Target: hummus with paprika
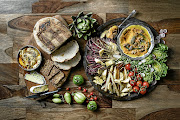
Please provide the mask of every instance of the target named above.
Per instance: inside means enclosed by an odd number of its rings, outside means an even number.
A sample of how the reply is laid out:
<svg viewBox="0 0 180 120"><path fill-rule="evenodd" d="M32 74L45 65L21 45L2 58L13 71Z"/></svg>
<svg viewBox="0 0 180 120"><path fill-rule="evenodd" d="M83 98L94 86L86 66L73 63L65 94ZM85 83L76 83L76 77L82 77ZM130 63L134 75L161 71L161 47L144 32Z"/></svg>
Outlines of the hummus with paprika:
<svg viewBox="0 0 180 120"><path fill-rule="evenodd" d="M140 25L131 25L125 29L122 33L122 36L121 34L119 41L120 39L120 44L121 48L125 54L129 56L134 58L136 57L140 57L146 54L148 51L151 45L151 38L149 33L147 29Z"/></svg>

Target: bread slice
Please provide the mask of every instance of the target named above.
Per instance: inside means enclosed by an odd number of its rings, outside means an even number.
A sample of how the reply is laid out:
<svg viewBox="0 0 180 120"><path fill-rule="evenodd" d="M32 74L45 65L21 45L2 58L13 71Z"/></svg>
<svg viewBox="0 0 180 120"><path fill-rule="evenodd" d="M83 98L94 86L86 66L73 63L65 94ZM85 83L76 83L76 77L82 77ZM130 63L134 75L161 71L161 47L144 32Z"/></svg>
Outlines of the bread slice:
<svg viewBox="0 0 180 120"><path fill-rule="evenodd" d="M44 65L40 68L41 75L42 73L46 79L47 80L52 83L52 85L56 86L54 87L60 86L59 84L61 81L65 81L66 80L65 77L65 73L64 75L63 71L61 71L57 65L54 64L56 63L50 60L45 60L45 61ZM63 85L64 82L62 82Z"/></svg>
<svg viewBox="0 0 180 120"><path fill-rule="evenodd" d="M76 56L72 59L66 62L61 63L55 62L55 65L59 67L60 69L67 70L71 69L71 68L76 66L79 62L81 60L81 56L79 51Z"/></svg>
<svg viewBox="0 0 180 120"><path fill-rule="evenodd" d="M60 72L51 79L50 78L50 82L54 85L57 86L62 79L63 81L63 79L65 76L63 72L62 71Z"/></svg>
<svg viewBox="0 0 180 120"><path fill-rule="evenodd" d="M45 61L41 68L40 69L40 73L41 73L46 77L47 75L48 77L50 73L52 68L53 68L54 64L53 61L49 60L45 60Z"/></svg>
<svg viewBox="0 0 180 120"><path fill-rule="evenodd" d="M40 19L35 25L33 31L34 38L38 46L44 51L48 54L51 54L53 52L63 44L67 39L71 37L71 35L72 35L70 31L64 24L54 17L47 17Z"/></svg>
<svg viewBox="0 0 180 120"><path fill-rule="evenodd" d="M66 62L70 60L75 57L77 53L79 50L79 46L76 40L73 40L69 42L65 45L61 47L53 53L51 55L51 59L54 61L59 62L61 63Z"/></svg>
<svg viewBox="0 0 180 120"><path fill-rule="evenodd" d="M49 76L48 74L48 79L50 79L60 72L62 72L58 69L60 68L58 68L54 65L50 71Z"/></svg>

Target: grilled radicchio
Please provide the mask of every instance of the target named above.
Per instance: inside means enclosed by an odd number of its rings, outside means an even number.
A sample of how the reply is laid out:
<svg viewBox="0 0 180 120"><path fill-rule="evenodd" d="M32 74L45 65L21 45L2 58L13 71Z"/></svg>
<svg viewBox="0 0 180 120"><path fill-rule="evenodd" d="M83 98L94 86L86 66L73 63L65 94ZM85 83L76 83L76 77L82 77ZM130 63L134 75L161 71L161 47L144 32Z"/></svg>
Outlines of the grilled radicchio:
<svg viewBox="0 0 180 120"><path fill-rule="evenodd" d="M114 59L113 55L119 55L119 52L117 50L117 46L114 40L105 38L100 38L94 37L96 38L92 38L88 41L86 47L87 45L87 51L86 60L89 65L88 65L86 69L89 74L92 75L96 74L98 70L104 68L106 64L102 63L104 62L113 61ZM96 62L98 61L103 61L101 62ZM106 67L108 67L107 65Z"/></svg>

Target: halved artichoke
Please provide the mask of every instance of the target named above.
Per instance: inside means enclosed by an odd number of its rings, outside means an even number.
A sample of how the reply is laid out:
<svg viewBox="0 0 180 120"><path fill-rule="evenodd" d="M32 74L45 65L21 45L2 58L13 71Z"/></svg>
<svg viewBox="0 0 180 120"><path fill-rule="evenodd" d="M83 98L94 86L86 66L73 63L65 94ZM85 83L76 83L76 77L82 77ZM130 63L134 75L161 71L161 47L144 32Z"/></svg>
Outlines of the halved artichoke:
<svg viewBox="0 0 180 120"><path fill-rule="evenodd" d="M74 17L76 16L72 16L73 22L69 25L70 29L73 33L74 38L75 37L77 36L79 38L84 38L86 41L91 35L92 37L92 34L96 32L95 27L96 29L97 25L96 19L92 18L92 12L89 13L85 15L83 12L81 12L77 15L79 16Z"/></svg>

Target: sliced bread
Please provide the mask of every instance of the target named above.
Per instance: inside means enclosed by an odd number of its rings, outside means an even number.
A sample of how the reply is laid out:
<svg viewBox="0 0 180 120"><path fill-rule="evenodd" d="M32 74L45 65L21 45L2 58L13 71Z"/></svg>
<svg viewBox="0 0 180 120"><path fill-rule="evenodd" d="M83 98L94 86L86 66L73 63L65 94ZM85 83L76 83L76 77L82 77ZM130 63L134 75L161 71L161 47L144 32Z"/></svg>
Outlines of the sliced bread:
<svg viewBox="0 0 180 120"><path fill-rule="evenodd" d="M79 62L81 60L81 56L79 51L76 56L72 59L66 62L61 63L57 62L55 62L55 65L59 67L60 69L67 70L71 69L71 68L76 66Z"/></svg>
<svg viewBox="0 0 180 120"><path fill-rule="evenodd" d="M55 52L51 54L51 59L54 61L59 62L61 63L66 62L70 60L75 57L79 50L79 46L76 40L73 40L69 42L65 45L56 50Z"/></svg>

